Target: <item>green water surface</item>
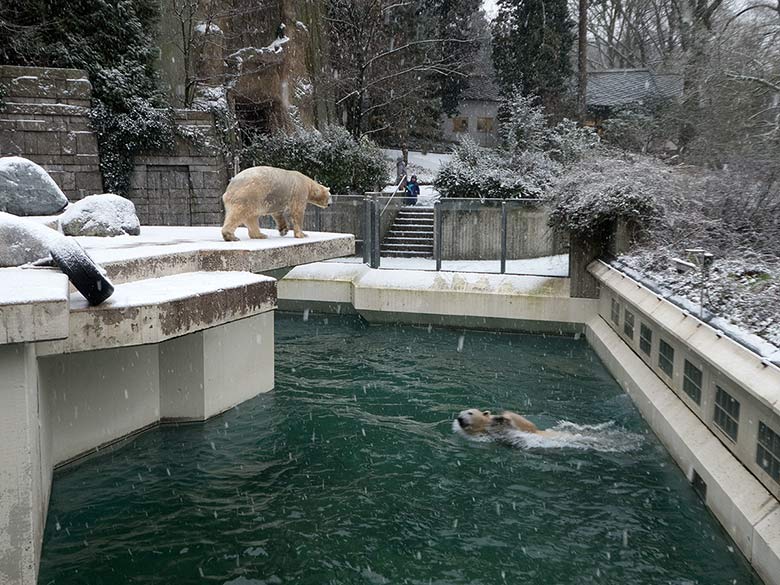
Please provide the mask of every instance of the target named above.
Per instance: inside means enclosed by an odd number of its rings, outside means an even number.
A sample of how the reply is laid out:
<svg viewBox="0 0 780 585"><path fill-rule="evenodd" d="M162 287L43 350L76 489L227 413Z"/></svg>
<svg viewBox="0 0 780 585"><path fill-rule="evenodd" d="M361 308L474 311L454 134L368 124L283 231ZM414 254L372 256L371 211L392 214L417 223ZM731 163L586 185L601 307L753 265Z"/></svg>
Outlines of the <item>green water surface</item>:
<svg viewBox="0 0 780 585"><path fill-rule="evenodd" d="M697 498L679 470L584 340L405 327L366 327L359 319L277 314L276 389L206 423L159 428L110 453L90 459L55 475L39 577L39 584L212 583L240 585L303 584L627 584L744 584L761 582ZM595 435L586 445L539 444L527 448L469 441L452 432L451 421L459 410L470 407L519 410L545 429L563 420L582 425L603 425L582 433Z"/></svg>

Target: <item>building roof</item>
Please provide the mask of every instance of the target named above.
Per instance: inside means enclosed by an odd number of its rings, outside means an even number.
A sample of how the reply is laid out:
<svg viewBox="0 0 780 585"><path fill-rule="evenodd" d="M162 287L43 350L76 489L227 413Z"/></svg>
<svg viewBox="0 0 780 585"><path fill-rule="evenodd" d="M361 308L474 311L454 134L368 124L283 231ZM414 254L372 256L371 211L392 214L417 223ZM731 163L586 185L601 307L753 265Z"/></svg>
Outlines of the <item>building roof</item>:
<svg viewBox="0 0 780 585"><path fill-rule="evenodd" d="M683 88L682 76L677 74L657 74L645 69L612 69L614 70L594 71L588 73L587 96L587 105L592 106L618 106L661 99L673 99L681 96Z"/></svg>

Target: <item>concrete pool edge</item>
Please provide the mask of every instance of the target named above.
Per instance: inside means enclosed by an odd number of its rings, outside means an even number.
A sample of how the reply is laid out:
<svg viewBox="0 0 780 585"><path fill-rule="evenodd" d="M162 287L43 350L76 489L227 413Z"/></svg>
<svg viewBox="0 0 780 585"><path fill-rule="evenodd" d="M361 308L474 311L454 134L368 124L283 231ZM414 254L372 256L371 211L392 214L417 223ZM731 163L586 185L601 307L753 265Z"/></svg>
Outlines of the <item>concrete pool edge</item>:
<svg viewBox="0 0 780 585"><path fill-rule="evenodd" d="M748 560L767 584L776 585L780 582L780 504L766 488L715 438L711 432L627 345L620 338L599 315L586 324L586 338L615 379L630 396L644 418L691 483L696 473L706 484L706 504Z"/></svg>
<svg viewBox="0 0 780 585"><path fill-rule="evenodd" d="M757 472L726 447L725 435L706 423L702 411L696 413L675 386L680 386L681 357L692 358L713 348L716 373L705 371L704 380L711 385L726 379L737 389L740 382L763 408L770 409L770 419L776 429L780 422L780 397L769 390L779 387L776 368L770 370L760 357L735 344L650 291L599 261L588 267L600 283L600 299L576 299L568 296L568 281L557 289L541 287L537 277L492 275L373 270L364 265L350 265L331 262L298 267L279 282L279 309L311 310L329 313L358 313L370 322L393 322L530 331L581 330L613 376L628 393L656 435L689 479L706 484L705 503L767 585L780 585L780 485L771 491L756 476ZM647 322L678 348L674 379L665 379L638 356L636 349L623 338L622 321L612 326L607 322L614 296L631 301L638 320L648 311ZM654 341L653 359L658 359L657 337ZM754 439L757 420L750 420Z"/></svg>

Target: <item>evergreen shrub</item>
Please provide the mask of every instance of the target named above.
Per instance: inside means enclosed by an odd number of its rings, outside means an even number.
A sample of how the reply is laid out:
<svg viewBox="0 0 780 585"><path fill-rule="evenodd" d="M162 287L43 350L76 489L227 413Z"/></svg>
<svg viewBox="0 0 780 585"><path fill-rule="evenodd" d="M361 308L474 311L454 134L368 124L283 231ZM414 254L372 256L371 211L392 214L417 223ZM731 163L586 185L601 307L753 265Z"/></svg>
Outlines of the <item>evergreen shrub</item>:
<svg viewBox="0 0 780 585"><path fill-rule="evenodd" d="M271 166L300 172L330 188L334 194L360 193L384 186L387 180L387 164L380 149L367 138L355 139L345 128L338 126L328 126L321 131L315 130L297 129L291 133L278 132L268 135L258 135L251 145L245 149L242 159L243 166Z"/></svg>

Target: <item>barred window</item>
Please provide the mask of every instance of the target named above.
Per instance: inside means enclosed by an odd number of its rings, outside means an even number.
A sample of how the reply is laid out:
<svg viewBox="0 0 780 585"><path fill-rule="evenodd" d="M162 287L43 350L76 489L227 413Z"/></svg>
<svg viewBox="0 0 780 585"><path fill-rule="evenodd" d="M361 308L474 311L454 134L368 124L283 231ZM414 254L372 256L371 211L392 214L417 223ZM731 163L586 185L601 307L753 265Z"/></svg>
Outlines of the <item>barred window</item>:
<svg viewBox="0 0 780 585"><path fill-rule="evenodd" d="M673 376L674 356L674 348L663 340L661 338L659 345L658 365L665 374L671 378Z"/></svg>
<svg viewBox="0 0 780 585"><path fill-rule="evenodd" d="M617 325L619 325L620 317L620 306L619 302L617 302L615 298L611 298L611 320Z"/></svg>
<svg viewBox="0 0 780 585"><path fill-rule="evenodd" d="M780 435L776 433L763 422L759 421L758 438L756 461L760 467L766 471L774 480L780 483Z"/></svg>
<svg viewBox="0 0 780 585"><path fill-rule="evenodd" d="M651 354L652 346L652 331L649 327L642 323L640 327L640 348L643 352L649 356Z"/></svg>
<svg viewBox="0 0 780 585"><path fill-rule="evenodd" d="M686 359L684 365L683 390L696 404L701 404L702 371Z"/></svg>
<svg viewBox="0 0 780 585"><path fill-rule="evenodd" d="M634 314L625 308L624 313L624 334L633 340L634 334Z"/></svg>
<svg viewBox="0 0 780 585"><path fill-rule="evenodd" d="M739 402L719 386L716 386L716 397L714 413L714 422L727 436L736 442L738 431L740 406Z"/></svg>
<svg viewBox="0 0 780 585"><path fill-rule="evenodd" d="M469 131L469 119L466 117L453 117L452 120L452 127L454 133L463 133Z"/></svg>

